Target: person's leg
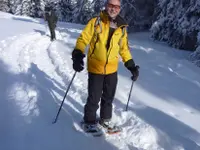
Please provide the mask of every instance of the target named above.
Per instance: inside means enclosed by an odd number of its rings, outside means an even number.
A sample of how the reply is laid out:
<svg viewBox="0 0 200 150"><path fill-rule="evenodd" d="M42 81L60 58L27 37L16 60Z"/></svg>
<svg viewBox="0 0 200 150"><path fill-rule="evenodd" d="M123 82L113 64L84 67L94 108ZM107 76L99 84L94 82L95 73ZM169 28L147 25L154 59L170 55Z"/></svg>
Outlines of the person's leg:
<svg viewBox="0 0 200 150"><path fill-rule="evenodd" d="M50 22L48 20L48 25L50 33L50 38L51 42L53 37L52 36L52 28Z"/></svg>
<svg viewBox="0 0 200 150"><path fill-rule="evenodd" d="M103 75L88 73L88 95L87 102L84 108L84 122L88 124L95 124L96 122L96 112L99 107L99 105L98 105L102 94L103 84L104 79L104 75Z"/></svg>
<svg viewBox="0 0 200 150"><path fill-rule="evenodd" d="M55 34L54 30L51 28L50 28L51 40L52 42L54 40Z"/></svg>
<svg viewBox="0 0 200 150"><path fill-rule="evenodd" d="M115 73L107 75L105 77L103 85L103 93L101 99L100 117L101 119L106 120L110 120L112 117L112 103L115 95L117 83L117 72L115 72Z"/></svg>
<svg viewBox="0 0 200 150"><path fill-rule="evenodd" d="M49 23L49 27L51 40L52 42L55 38L55 29L52 24Z"/></svg>
<svg viewBox="0 0 200 150"><path fill-rule="evenodd" d="M52 30L52 36L53 40L56 39L55 28L55 26Z"/></svg>

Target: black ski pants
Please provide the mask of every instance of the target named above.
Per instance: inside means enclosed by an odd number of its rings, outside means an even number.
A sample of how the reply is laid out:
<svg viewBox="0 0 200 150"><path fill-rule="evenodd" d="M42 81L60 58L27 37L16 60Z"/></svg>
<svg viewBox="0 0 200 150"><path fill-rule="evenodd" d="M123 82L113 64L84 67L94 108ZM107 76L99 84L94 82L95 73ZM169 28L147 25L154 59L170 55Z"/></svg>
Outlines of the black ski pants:
<svg viewBox="0 0 200 150"><path fill-rule="evenodd" d="M96 123L96 112L99 107L99 101L100 103L100 118L103 119L111 119L112 115L112 103L115 95L117 83L117 72L116 72L112 74L104 75L98 74L88 73L88 96L86 104L84 108L84 119L85 123L93 124Z"/></svg>
<svg viewBox="0 0 200 150"><path fill-rule="evenodd" d="M51 41L52 40L56 39L55 29L55 25L50 24L49 22L48 24L49 28L51 37Z"/></svg>

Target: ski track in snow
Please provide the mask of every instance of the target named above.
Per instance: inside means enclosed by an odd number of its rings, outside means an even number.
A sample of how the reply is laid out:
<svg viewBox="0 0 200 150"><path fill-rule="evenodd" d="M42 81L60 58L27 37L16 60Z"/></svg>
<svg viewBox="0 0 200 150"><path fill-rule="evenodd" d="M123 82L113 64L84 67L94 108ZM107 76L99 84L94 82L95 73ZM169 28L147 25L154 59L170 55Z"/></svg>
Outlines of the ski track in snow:
<svg viewBox="0 0 200 150"><path fill-rule="evenodd" d="M66 89L74 73L74 72L69 63L70 58L66 59L65 53L57 48L61 44L57 41L51 42L49 41L49 37L42 35L38 33L31 33L22 35L18 37L14 36L9 38L5 40L0 41L0 59L6 64L10 65L10 71L16 74L23 73L27 73L33 64L37 65L37 67L49 76L55 84L61 91L65 92ZM123 132L119 134L110 136L111 135L105 135L105 139L117 147L121 150L165 150L158 145L159 138L162 137L162 141L168 141L169 147L174 150L183 150L183 148L176 143L173 145L165 134L146 123L139 118L133 113L129 111L125 112L120 108L114 108L113 120L119 124L121 124L123 128ZM17 103L19 104L24 115L28 115L31 109L35 109L34 113L36 116L39 115L39 111L36 105L32 104L34 107L27 108L23 107L22 103L26 103L30 100L32 100L32 103L36 103L38 96L38 92L37 87L33 87L23 84L19 84L17 83L12 87L14 92L10 93L10 97L15 98ZM77 101L81 106L84 106L84 101L82 100L87 98L87 89L86 82L83 81L77 76L69 92L68 97L73 99ZM65 104L69 105L74 110L81 115L83 115L82 111L78 109L69 101L65 101ZM52 91L53 93L60 101L54 101L59 104L62 99L64 95L61 95L55 91ZM179 116L169 109L169 114L175 117ZM187 108L182 109L190 114L195 113ZM56 82L60 84L62 88L56 84ZM78 121L81 117L76 120L73 121ZM65 41L69 40L65 38Z"/></svg>
<svg viewBox="0 0 200 150"><path fill-rule="evenodd" d="M126 116L126 113L122 113L121 114L122 110L116 110L115 117L113 120L118 123L123 125L124 129L124 130L121 134L117 135L111 135L113 136L106 135L106 139L111 143L112 143L120 149L124 150L126 149L128 150L130 146L135 146L144 149L148 149L161 150L163 149L156 144L157 140L157 137L153 137L156 135L156 131L151 127L150 126L145 124L142 120L138 119L136 116L132 117L134 115L130 112L129 116L130 117ZM51 46L47 49L48 53L48 55L53 64L54 64L56 72L60 75L65 83L68 82L71 78L74 72L68 65L68 63L66 59L62 58L63 54L58 52L56 46L56 42L53 42ZM78 93L78 91L82 90L86 93L86 87L84 90L84 83L78 78L77 77L73 84L75 86L69 93L70 96L75 100L80 100L81 94ZM66 104L70 105L73 109L80 114L82 114L79 109L78 111L69 101L66 101ZM131 119L131 124L127 126L127 122L130 122ZM85 104L80 102L81 101L79 101L82 106ZM67 82L66 79L70 79ZM135 126L132 125L134 124Z"/></svg>

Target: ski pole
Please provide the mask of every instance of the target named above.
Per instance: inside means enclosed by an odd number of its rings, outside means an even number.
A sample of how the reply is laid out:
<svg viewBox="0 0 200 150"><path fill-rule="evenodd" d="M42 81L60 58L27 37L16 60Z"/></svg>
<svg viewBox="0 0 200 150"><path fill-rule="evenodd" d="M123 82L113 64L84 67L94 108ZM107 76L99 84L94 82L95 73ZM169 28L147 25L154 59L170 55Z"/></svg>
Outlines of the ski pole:
<svg viewBox="0 0 200 150"><path fill-rule="evenodd" d="M126 107L126 112L128 110L128 106L130 98L132 92L133 84L134 86L134 81L132 80L131 88L129 93L128 100Z"/></svg>
<svg viewBox="0 0 200 150"><path fill-rule="evenodd" d="M126 107L126 112L128 110L128 106L131 95L133 86L134 84L133 76L130 78L132 78L132 82L130 92L129 91L128 101ZM136 68L139 69L140 68L137 64Z"/></svg>
<svg viewBox="0 0 200 150"><path fill-rule="evenodd" d="M69 84L64 96L61 104L55 119L52 123L54 123L52 124L56 123L61 110L63 104L67 94L74 79L76 75L76 72L75 72Z"/></svg>

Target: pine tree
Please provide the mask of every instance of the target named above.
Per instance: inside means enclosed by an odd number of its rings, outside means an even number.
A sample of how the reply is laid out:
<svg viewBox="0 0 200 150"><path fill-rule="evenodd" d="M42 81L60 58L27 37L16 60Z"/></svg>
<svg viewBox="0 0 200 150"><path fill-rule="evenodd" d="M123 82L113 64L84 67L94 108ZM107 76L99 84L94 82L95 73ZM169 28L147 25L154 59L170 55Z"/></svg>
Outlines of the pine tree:
<svg viewBox="0 0 200 150"><path fill-rule="evenodd" d="M31 16L34 17L40 18L44 16L43 15L45 4L44 0L32 0L31 7L32 8L31 11Z"/></svg>
<svg viewBox="0 0 200 150"><path fill-rule="evenodd" d="M32 11L31 13L32 7L32 0L22 0L21 7L21 14L19 15L29 16L33 16Z"/></svg>
<svg viewBox="0 0 200 150"><path fill-rule="evenodd" d="M86 0L80 0L76 2L75 7L73 11L74 17L73 22L78 23L84 23L88 22L88 18L91 18L92 16L92 11L90 7L91 6L90 3L91 5L90 1Z"/></svg>
<svg viewBox="0 0 200 150"><path fill-rule="evenodd" d="M11 0L1 0L0 3L0 11L12 13L12 9L11 8L12 4Z"/></svg>
<svg viewBox="0 0 200 150"><path fill-rule="evenodd" d="M200 9L199 0L184 0L180 1L174 0L160 0L159 2L159 6L162 11L159 15L158 19L154 24L151 29L152 33L152 37L157 40L165 41L169 43L172 46L176 48L183 49L191 50L195 50L197 45L197 35L199 31L200 27L200 17L197 17L200 15L199 10Z"/></svg>
<svg viewBox="0 0 200 150"><path fill-rule="evenodd" d="M62 21L71 22L73 22L73 17L74 19L73 15L73 11L75 7L75 3L76 5L75 1L71 0L61 0L58 5L60 6L58 6L60 10L59 13L59 19L60 17Z"/></svg>
<svg viewBox="0 0 200 150"><path fill-rule="evenodd" d="M105 2L104 0L93 0L92 5L93 5L94 15L99 14L102 9L103 9Z"/></svg>
<svg viewBox="0 0 200 150"><path fill-rule="evenodd" d="M129 25L129 26L133 26L134 25L137 14L136 8L135 5L135 0L123 0L121 4L122 5L121 8L121 14L127 22Z"/></svg>
<svg viewBox="0 0 200 150"><path fill-rule="evenodd" d="M22 0L15 0L13 8L13 13L16 15L21 15L22 13Z"/></svg>
<svg viewBox="0 0 200 150"><path fill-rule="evenodd" d="M154 9L156 1L157 0L123 0L122 3L121 15L123 16L129 25L129 29L131 30L135 30L139 31L140 30L144 30L149 29L152 24L153 17L154 13Z"/></svg>

